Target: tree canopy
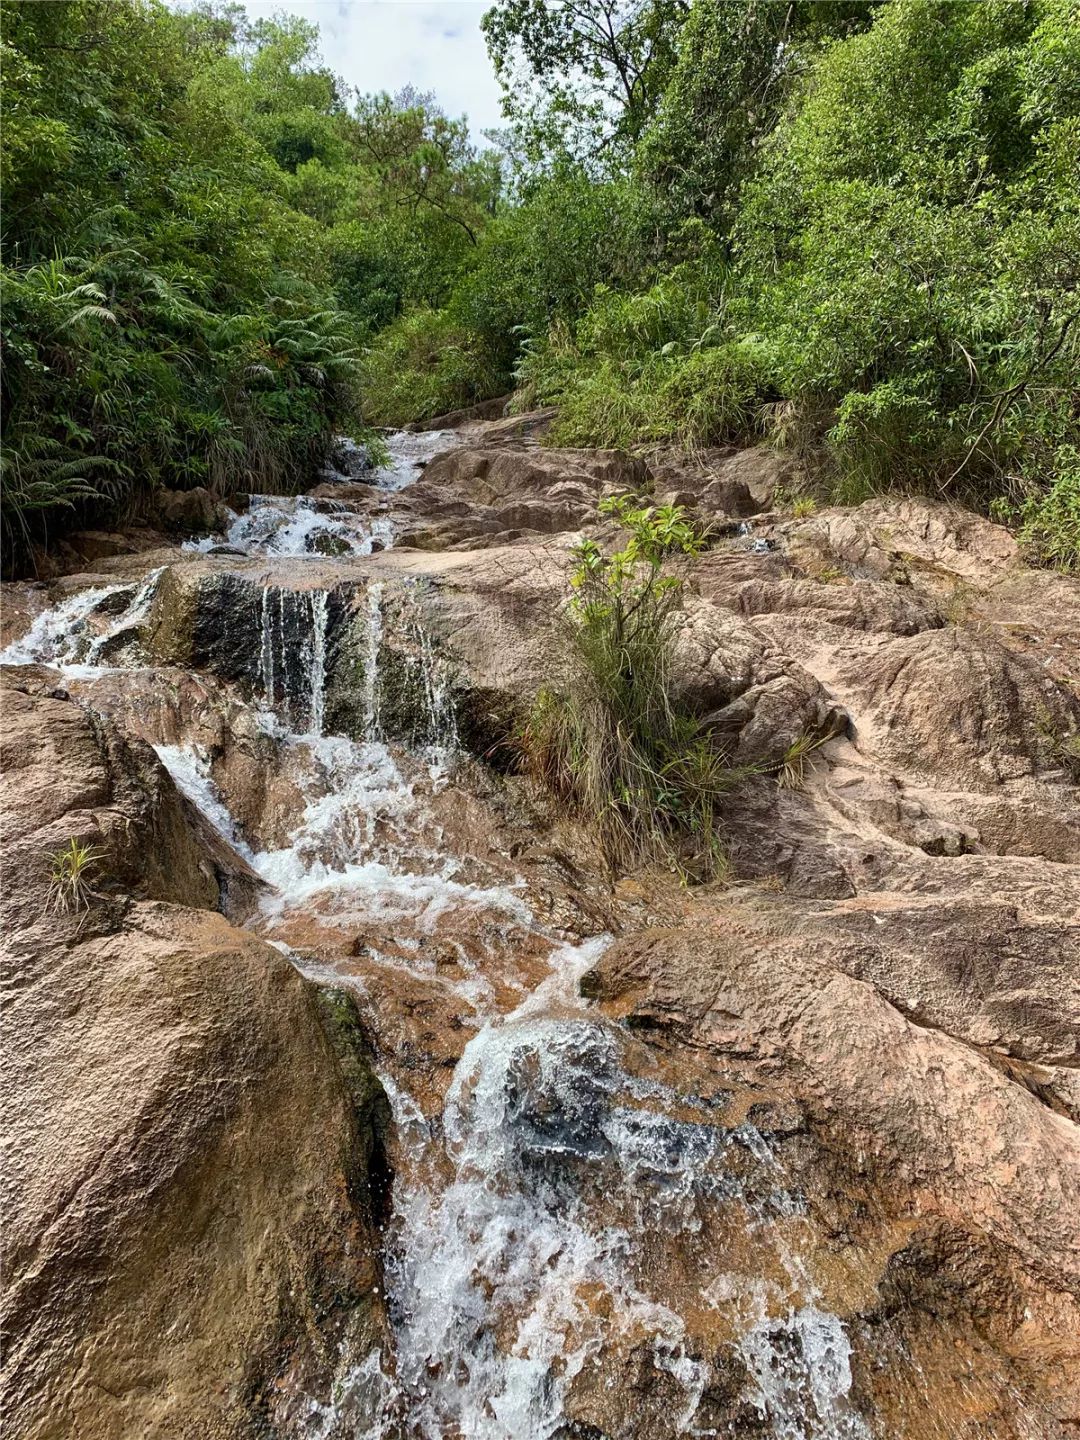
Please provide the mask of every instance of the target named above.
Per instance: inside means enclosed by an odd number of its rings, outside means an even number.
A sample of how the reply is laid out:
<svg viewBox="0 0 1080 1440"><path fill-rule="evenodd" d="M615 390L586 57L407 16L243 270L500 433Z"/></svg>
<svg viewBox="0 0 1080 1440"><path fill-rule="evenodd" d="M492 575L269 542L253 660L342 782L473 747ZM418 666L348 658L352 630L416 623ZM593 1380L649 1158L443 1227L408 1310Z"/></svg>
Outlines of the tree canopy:
<svg viewBox="0 0 1080 1440"><path fill-rule="evenodd" d="M495 0L482 25L503 92L507 127L487 149L427 94L355 96L324 62L315 25L294 16L251 22L237 4L174 10L157 0L18 0L3 7L3 437L5 542L12 555L47 528L138 513L159 485L268 490L305 484L335 430L406 423L517 388L517 403L557 403L556 437L582 444L766 442L796 449L814 483L844 498L891 486L918 486L974 504L1018 525L1033 558L1075 565L1080 544L1080 313L1080 20L1074 1L816 0Z"/></svg>

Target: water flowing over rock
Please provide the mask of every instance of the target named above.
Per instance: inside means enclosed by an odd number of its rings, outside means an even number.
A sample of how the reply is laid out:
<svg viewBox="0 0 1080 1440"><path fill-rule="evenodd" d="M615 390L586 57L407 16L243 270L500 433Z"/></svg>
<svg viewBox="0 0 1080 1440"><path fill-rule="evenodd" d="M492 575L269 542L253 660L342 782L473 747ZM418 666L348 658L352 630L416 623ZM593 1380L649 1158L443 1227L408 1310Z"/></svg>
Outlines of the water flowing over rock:
<svg viewBox="0 0 1080 1440"><path fill-rule="evenodd" d="M15 1422L26 1435L275 1435L287 1440L664 1440L693 1434L768 1440L1062 1440L1080 1420L1080 810L1068 742L1080 729L1076 583L1022 570L1004 530L926 501L883 501L795 520L767 510L787 463L762 451L636 457L540 447L549 413L392 438L390 467L368 471L350 451L308 496L239 498L217 532L145 554L103 554L47 591L16 588L5 652L12 975L9 1368ZM612 539L597 510L604 493L678 494L714 527L680 613L673 676L707 733L756 774L733 793L722 817L732 870L726 883L687 891L661 873L609 880L590 845L507 768L507 741L540 686L567 674L566 577L577 533ZM98 848L84 909L57 914L48 899L52 858L72 836Z"/></svg>
<svg viewBox="0 0 1080 1440"><path fill-rule="evenodd" d="M290 1369L317 1384L326 1346L349 1339L370 1348L383 1334L371 1202L371 1116L351 1104L303 981L277 952L211 910L238 868L236 855L206 834L206 822L186 805L148 746L129 741L71 701L17 689L5 692L4 746L9 1010L5 1026L5 1301L7 1418L22 1436L252 1433L276 1408L269 1377ZM53 914L49 899L50 858L74 835L96 850L86 912Z"/></svg>

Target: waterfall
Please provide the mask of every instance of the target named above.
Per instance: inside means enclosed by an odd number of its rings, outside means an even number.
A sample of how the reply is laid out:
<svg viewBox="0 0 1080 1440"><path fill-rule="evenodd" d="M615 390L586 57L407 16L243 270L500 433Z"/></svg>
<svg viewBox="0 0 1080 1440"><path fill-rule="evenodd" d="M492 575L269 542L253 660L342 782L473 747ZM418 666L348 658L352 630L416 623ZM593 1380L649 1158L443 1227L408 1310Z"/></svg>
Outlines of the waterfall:
<svg viewBox="0 0 1080 1440"><path fill-rule="evenodd" d="M451 670L424 612L423 586L373 580L353 621L360 734L327 734L327 697L345 625L328 589L265 585L256 603L259 633L243 673L264 705L245 716L285 783L261 838L240 824L227 804L229 771L193 738L155 747L177 784L266 885L249 924L313 978L353 988L375 1039L396 1126L394 1206L383 1255L394 1358L341 1349L333 1397L311 1402L307 1440L550 1440L577 1432L576 1387L598 1386L597 1406L631 1406L611 1427L628 1435L638 1397L619 1393L631 1359L664 1376L671 1434L723 1434L703 1418L717 1345L706 1354L693 1324L719 1314L753 1431L776 1440L869 1440L870 1431L852 1406L851 1341L813 1283L794 1243L803 1213L766 1138L749 1123L722 1124L720 1104L685 1093L647 1069L640 1042L580 997L580 979L603 953L605 935L574 942L543 928L518 876L447 838L464 804L445 779L445 761L458 748ZM7 665L45 661L93 678L145 619L160 571L140 584L96 587L60 601L0 656ZM303 554L316 529L341 526L361 548L376 532L366 520L268 496L230 527L229 540L253 554ZM423 1027L445 1024L458 1043L440 1055L442 1098L421 1090ZM411 747L390 745L402 693L411 706ZM394 484L424 448L414 436L399 446ZM388 989L369 992L374 974Z"/></svg>
<svg viewBox="0 0 1080 1440"><path fill-rule="evenodd" d="M391 597L387 597L385 581L369 583L359 651L361 720L365 740L383 741L389 727L396 735L404 722L398 714L396 729L385 716L388 683L384 671L391 660L400 672L396 688L406 690L408 739L415 749L424 755L432 769L442 773L460 745L451 690L451 670L436 641L424 612L421 589L411 580ZM399 643L390 654L385 653L388 606L395 622Z"/></svg>
<svg viewBox="0 0 1080 1440"><path fill-rule="evenodd" d="M283 587L265 586L261 597L258 680L262 695L269 709L277 711L289 730L316 736L322 735L324 718L329 612L329 592L325 590L294 590Z"/></svg>
<svg viewBox="0 0 1080 1440"><path fill-rule="evenodd" d="M323 730L326 672L326 651L328 616L328 593L324 590L310 592L311 628L312 638L311 689L309 707L311 733L320 737Z"/></svg>
<svg viewBox="0 0 1080 1440"><path fill-rule="evenodd" d="M447 664L437 652L430 629L425 625L419 604L414 601L412 631L419 653L419 663L423 692L427 733L426 751L433 763L441 763L458 749L459 743L456 716L450 695L450 676Z"/></svg>
<svg viewBox="0 0 1080 1440"><path fill-rule="evenodd" d="M381 700L379 677L379 655L382 639L382 604L384 587L382 582L373 582L368 586L367 599L367 613L362 652L362 708L363 732L366 738L372 741L382 739L380 717Z"/></svg>
<svg viewBox="0 0 1080 1440"><path fill-rule="evenodd" d="M125 649L128 641L137 642L139 627L146 618L164 567L150 571L138 586L120 583L83 590L36 616L26 634L0 652L0 664L13 665L42 663L52 665L69 674L92 674L105 668L109 651ZM117 608L116 601L127 599Z"/></svg>

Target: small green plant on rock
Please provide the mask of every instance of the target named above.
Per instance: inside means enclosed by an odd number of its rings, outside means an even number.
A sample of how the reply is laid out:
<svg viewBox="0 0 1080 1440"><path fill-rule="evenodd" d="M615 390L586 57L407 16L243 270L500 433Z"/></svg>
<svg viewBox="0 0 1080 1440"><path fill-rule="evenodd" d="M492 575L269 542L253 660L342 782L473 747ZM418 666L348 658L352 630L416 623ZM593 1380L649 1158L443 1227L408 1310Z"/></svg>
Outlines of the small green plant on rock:
<svg viewBox="0 0 1080 1440"><path fill-rule="evenodd" d="M88 910L94 893L91 883L91 878L104 852L97 847L83 843L72 836L67 846L55 852L51 857L51 880L48 899L49 908L58 913L73 914Z"/></svg>
<svg viewBox="0 0 1080 1440"><path fill-rule="evenodd" d="M673 675L673 641L684 578L671 570L669 562L685 561L701 551L703 540L679 506L644 507L636 496L625 495L605 501L600 509L619 523L628 537L624 549L607 556L593 539L576 545L570 617L574 661L567 686L540 692L521 740L527 769L577 817L594 829L606 864L612 872L658 861L671 865L684 878L712 878L724 867L716 823L722 796L730 790L737 775L678 694Z"/></svg>
<svg viewBox="0 0 1080 1440"><path fill-rule="evenodd" d="M788 747L775 770L779 789L796 790L801 789L805 781L808 768L811 764L814 752L834 737L835 732L832 730L816 736L808 732L803 732Z"/></svg>
<svg viewBox="0 0 1080 1440"><path fill-rule="evenodd" d="M1071 783L1080 785L1080 729L1067 728L1055 721L1050 712L1044 709L1039 714L1036 721L1038 732L1045 742L1050 760L1064 771Z"/></svg>

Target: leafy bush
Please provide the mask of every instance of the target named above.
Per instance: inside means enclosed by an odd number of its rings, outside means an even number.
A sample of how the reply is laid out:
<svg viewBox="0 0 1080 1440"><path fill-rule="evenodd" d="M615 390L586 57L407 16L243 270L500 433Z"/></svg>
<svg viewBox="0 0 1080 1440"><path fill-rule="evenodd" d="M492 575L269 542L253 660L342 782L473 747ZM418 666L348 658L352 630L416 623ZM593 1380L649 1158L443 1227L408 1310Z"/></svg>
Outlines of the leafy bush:
<svg viewBox="0 0 1080 1440"><path fill-rule="evenodd" d="M717 825L720 803L736 777L697 719L679 699L672 671L674 637L683 581L667 562L696 555L702 543L679 507L643 508L632 495L605 501L601 509L619 522L629 538L623 549L607 557L592 539L576 546L570 614L574 669L565 688L540 692L521 742L527 768L576 818L592 827L609 868L616 871L656 861L670 864L685 877L708 878L724 866Z"/></svg>
<svg viewBox="0 0 1080 1440"><path fill-rule="evenodd" d="M1080 34L1074 6L1050 0L1025 8L996 2L945 11L934 0L902 0L880 8L869 30L828 48L809 68L805 85L766 146L761 167L743 192L737 228L743 312L774 348L776 385L795 408L813 417L820 445L845 500L895 485L917 485L985 507L997 495L1011 505L1046 491L1056 478L1056 450L1076 443L1075 377L1080 361L1080 322L1075 301L1080 276L1080 212L1074 180L1080 161Z"/></svg>
<svg viewBox="0 0 1080 1440"><path fill-rule="evenodd" d="M246 131L226 87L204 84L225 65L232 31L205 14L174 14L163 7L73 0L55 5L4 7L4 114L16 118L14 139L5 134L5 263L3 271L3 534L6 565L24 564L30 542L65 524L128 518L147 506L156 487L283 490L307 483L336 430L359 428L356 358L346 319L334 305L311 221L288 206L285 171ZM326 77L310 76L315 92L330 106Z"/></svg>
<svg viewBox="0 0 1080 1440"><path fill-rule="evenodd" d="M581 312L598 281L619 269L618 254L626 242L620 227L629 207L625 190L615 185L596 185L582 171L566 166L532 184L520 204L501 212L488 224L468 262L461 264L447 299L414 307L373 340L362 371L366 415L379 424L405 424L503 393L511 387L521 352L536 338Z"/></svg>
<svg viewBox="0 0 1080 1440"><path fill-rule="evenodd" d="M448 311L411 310L378 335L362 355L360 378L365 398L365 417L375 425L396 426L442 414L500 394L509 387L509 376L495 367L477 339L462 328Z"/></svg>
<svg viewBox="0 0 1080 1440"><path fill-rule="evenodd" d="M557 402L556 441L624 445L659 440L691 445L759 437L794 448L838 498L851 501L888 488L920 488L1014 517L1033 559L1076 564L1066 457L1080 446L1074 379L1080 368L1080 191L1080 24L1072 0L945 7L937 0L762 7L722 0L692 8L650 117L640 125L633 166L632 250L614 250L612 273L573 310L560 312L545 333L531 325L519 366L523 403ZM690 228L711 238L695 277L680 249ZM559 56L543 52L544 65L559 71Z"/></svg>
<svg viewBox="0 0 1080 1440"><path fill-rule="evenodd" d="M1032 495L1011 511L1006 509L1002 518L1014 520L1018 526L1018 537L1032 563L1065 570L1080 570L1080 454L1075 447L1063 447L1056 458L1060 467L1058 477L1047 492Z"/></svg>
<svg viewBox="0 0 1080 1440"><path fill-rule="evenodd" d="M278 488L301 484L332 431L360 427L363 389L370 419L398 425L519 387L518 405L559 404L555 439L579 444L700 446L768 437L809 464L819 491L852 500L889 487L919 487L1009 516L1040 563L1076 565L1070 457L1080 449L1075 377L1080 368L1080 27L1074 0L946 6L939 0L821 0L766 6L746 0L567 6L500 0L484 23L513 127L500 137L509 160L473 146L466 122L445 117L431 95L351 97L317 55L317 28L294 16L250 23L238 6L177 9L149 0L59 0L4 7L4 534L8 551L54 527L131 513L161 484Z"/></svg>

